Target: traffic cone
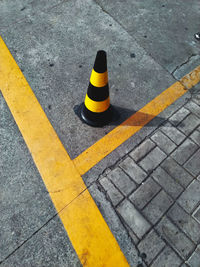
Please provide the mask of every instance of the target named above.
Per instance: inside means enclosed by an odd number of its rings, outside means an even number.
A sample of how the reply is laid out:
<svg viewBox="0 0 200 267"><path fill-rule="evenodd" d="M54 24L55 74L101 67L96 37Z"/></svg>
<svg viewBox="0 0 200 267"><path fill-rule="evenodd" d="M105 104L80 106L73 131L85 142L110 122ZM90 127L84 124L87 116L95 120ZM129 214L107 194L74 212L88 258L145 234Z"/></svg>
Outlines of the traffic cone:
<svg viewBox="0 0 200 267"><path fill-rule="evenodd" d="M104 125L108 123L111 119L111 110L109 94L108 78L106 52L100 49L97 53L93 69L91 74L90 81L84 103L81 112L81 116L84 121L85 122L90 125L99 127Z"/></svg>

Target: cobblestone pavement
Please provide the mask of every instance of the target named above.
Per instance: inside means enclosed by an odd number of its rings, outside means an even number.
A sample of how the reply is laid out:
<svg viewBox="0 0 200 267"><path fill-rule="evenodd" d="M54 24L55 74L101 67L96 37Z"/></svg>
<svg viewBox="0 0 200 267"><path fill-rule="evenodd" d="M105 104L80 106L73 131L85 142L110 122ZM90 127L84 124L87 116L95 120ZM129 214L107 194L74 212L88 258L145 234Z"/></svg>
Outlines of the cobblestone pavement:
<svg viewBox="0 0 200 267"><path fill-rule="evenodd" d="M138 250L141 260L138 266L165 267L185 266L200 267L200 158L200 94L196 93L189 99L187 103L183 106L149 136L148 136L132 151L128 154L116 165L106 170L100 177L98 181L100 187L113 206L121 221L127 230Z"/></svg>

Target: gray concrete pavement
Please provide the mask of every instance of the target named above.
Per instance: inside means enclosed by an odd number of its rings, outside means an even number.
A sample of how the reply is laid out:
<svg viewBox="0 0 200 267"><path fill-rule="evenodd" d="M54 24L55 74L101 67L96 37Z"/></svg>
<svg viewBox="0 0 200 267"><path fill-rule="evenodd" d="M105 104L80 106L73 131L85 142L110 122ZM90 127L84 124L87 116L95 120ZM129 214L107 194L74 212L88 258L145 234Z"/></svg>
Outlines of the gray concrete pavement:
<svg viewBox="0 0 200 267"><path fill-rule="evenodd" d="M196 0L191 4L187 2L166 0L164 4L156 1L105 1L101 0L51 1L10 1L2 0L0 4L0 33L26 78L71 158L75 157L102 137L117 125L195 67L200 64L199 48L200 44L192 35L199 30L200 5ZM131 266L198 266L199 258L199 177L199 94L195 94L200 90L198 86L173 104L139 132L128 140L85 174L83 178L90 192ZM0 95L0 184L1 213L0 222L0 259L1 266L80 266L79 260L60 221L36 167L2 95ZM83 124L73 110L84 100L97 49L105 49L108 54L108 66L111 101L121 116L109 125L102 128L93 128ZM137 224L134 218L138 218L142 225Z"/></svg>
<svg viewBox="0 0 200 267"><path fill-rule="evenodd" d="M194 33L198 32L200 28L199 13L200 15L200 5L198 1L193 1L191 2L179 0L175 2L169 0L162 2L153 0L137 1L127 0L122 4L120 0L115 1L95 0L107 14L111 15L145 50L151 56L172 74L183 65L187 63L197 55L199 59L199 46L198 41L194 39Z"/></svg>
<svg viewBox="0 0 200 267"><path fill-rule="evenodd" d="M26 241L3 260L1 266L8 267L17 267L19 266L24 267L29 266L33 267L38 266L38 267L55 266L63 267L64 266L71 267L75 266L79 267L82 266L75 252L59 218L57 216L53 218L36 232L32 235Z"/></svg>
<svg viewBox="0 0 200 267"><path fill-rule="evenodd" d="M58 217L56 216L56 212L45 186L28 150L25 143L1 94L0 101L0 107L4 110L0 119L0 149L1 153L0 166L0 185L1 183L0 196L1 201L0 210L0 262L3 262L2 265L7 267L14 266L79 266L79 260Z"/></svg>
<svg viewBox="0 0 200 267"><path fill-rule="evenodd" d="M8 47L12 53L32 88L53 126L71 157L74 158L91 145L98 140L136 110L138 110L175 81L173 77L149 56L121 26L92 1L66 1L57 6L44 11L36 7L37 11L33 15L31 12L20 22L7 28L0 28L0 31ZM108 66L111 103L120 108L121 119L112 125L99 129L92 128L84 124L79 120L74 112L74 107L81 104L84 100L88 84L96 53L98 49L103 49L107 51L108 55ZM130 56L134 53L135 57Z"/></svg>

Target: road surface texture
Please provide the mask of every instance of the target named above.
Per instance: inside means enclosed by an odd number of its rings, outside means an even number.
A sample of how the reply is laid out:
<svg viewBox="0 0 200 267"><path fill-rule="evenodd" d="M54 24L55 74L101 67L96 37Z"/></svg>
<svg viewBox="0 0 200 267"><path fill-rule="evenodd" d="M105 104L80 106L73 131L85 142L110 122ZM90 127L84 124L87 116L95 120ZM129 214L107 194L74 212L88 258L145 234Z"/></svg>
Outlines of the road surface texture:
<svg viewBox="0 0 200 267"><path fill-rule="evenodd" d="M108 134L133 114L145 106L184 76L200 65L200 42L194 38L194 34L200 30L200 2L196 0L190 1L120 0L73 0L60 1L18 0L12 1L0 0L0 34L28 83L63 145L76 167L76 158ZM185 93L171 104L137 132L105 156L80 174L86 186L130 266L141 267L149 266L153 267L200 266L200 84L193 85L189 91L185 84L179 83L184 87ZM54 203L31 152L15 119L10 110L10 105L3 93L3 88L0 87L0 247L0 267L47 266L63 267L90 266L87 260L88 255L81 257ZM97 50L105 50L107 54L110 95L111 103L117 114L109 125L99 128L90 127L82 122L78 115L81 104L84 100ZM112 266L106 261L96 261L96 266ZM8 77L0 77L0 84L6 84ZM0 61L0 75L5 66ZM200 81L200 70L196 75ZM34 118L29 125L35 123Z"/></svg>

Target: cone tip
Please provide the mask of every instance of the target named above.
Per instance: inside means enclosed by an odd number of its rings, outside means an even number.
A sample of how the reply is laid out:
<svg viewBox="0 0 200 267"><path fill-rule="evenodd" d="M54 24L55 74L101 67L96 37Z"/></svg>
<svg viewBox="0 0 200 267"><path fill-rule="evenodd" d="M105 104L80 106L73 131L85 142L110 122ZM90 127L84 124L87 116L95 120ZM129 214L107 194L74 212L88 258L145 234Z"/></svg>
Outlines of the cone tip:
<svg viewBox="0 0 200 267"><path fill-rule="evenodd" d="M97 53L98 54L102 56L102 55L106 55L106 51L102 50L98 50Z"/></svg>
<svg viewBox="0 0 200 267"><path fill-rule="evenodd" d="M106 52L104 50L101 50L97 51L97 53L94 65L94 70L99 73L105 73L103 72L107 71L107 63Z"/></svg>

